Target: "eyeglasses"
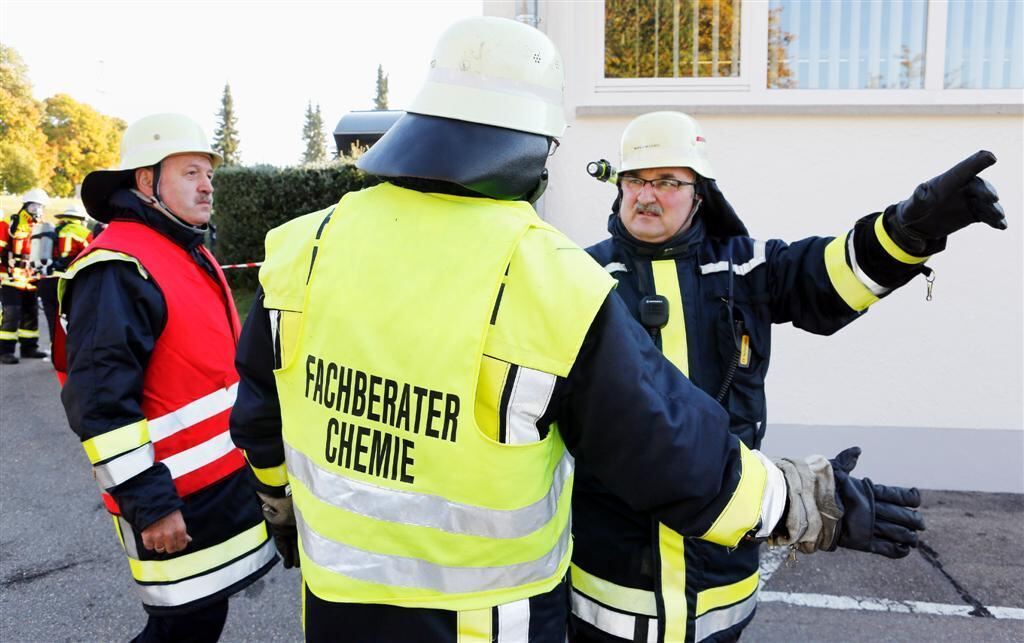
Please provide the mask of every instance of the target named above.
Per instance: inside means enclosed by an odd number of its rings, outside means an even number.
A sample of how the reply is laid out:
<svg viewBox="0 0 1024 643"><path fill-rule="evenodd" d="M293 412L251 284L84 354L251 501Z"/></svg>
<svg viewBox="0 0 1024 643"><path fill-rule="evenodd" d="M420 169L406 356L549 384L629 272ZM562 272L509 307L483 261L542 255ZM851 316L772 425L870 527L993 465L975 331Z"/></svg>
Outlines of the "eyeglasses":
<svg viewBox="0 0 1024 643"><path fill-rule="evenodd" d="M659 194L671 194L677 192L685 186L692 186L696 183L676 179L662 178L651 180L647 180L633 176L627 176L621 178L621 183L624 189L631 192L640 192L648 183L651 184L655 192Z"/></svg>

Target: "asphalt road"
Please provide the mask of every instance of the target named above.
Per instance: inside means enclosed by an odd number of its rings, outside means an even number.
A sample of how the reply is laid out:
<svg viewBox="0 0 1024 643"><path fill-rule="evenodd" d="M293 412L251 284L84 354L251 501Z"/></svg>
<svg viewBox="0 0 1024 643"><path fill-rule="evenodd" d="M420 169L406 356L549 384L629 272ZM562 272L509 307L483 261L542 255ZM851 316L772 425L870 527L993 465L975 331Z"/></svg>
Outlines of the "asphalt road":
<svg viewBox="0 0 1024 643"><path fill-rule="evenodd" d="M924 510L929 529L923 538L927 547L898 562L850 551L799 557L796 563L773 565L783 557L768 551L765 575L770 574L755 621L742 638L746 641L1024 641L1024 495L927 491ZM102 506L85 455L67 425L59 399L59 388L49 362L27 361L0 369L0 642L127 641L142 629L145 619L110 520ZM298 574L278 567L258 583L233 598L223 641L301 641ZM964 462L964 466L985 467L985 462Z"/></svg>

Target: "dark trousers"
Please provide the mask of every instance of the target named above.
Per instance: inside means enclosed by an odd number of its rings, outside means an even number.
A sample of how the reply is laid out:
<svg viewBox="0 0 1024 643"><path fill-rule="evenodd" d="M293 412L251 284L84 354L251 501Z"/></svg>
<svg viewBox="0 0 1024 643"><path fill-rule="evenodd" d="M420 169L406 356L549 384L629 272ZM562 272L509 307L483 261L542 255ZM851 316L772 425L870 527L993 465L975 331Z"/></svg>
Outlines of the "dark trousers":
<svg viewBox="0 0 1024 643"><path fill-rule="evenodd" d="M228 598L199 609L186 613L168 616L151 614L143 631L133 639L131 643L216 643L221 635L228 613Z"/></svg>
<svg viewBox="0 0 1024 643"><path fill-rule="evenodd" d="M59 279L58 277L50 277L41 279L37 283L37 290L39 298L42 303L43 311L47 324L51 346L54 338L58 304L57 299L57 286Z"/></svg>
<svg viewBox="0 0 1024 643"><path fill-rule="evenodd" d="M0 301L2 301L3 317L0 327L0 354L14 354L16 343L20 340L23 352L38 349L38 307L36 290L23 290L10 286L4 285L0 291ZM31 335L26 337L26 333Z"/></svg>

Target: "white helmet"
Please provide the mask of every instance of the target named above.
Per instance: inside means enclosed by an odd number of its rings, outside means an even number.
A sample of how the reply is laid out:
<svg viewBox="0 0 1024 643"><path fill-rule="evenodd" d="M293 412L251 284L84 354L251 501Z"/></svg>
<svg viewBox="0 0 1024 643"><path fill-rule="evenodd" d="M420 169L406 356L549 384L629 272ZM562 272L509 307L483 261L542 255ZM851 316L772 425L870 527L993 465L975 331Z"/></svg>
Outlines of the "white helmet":
<svg viewBox="0 0 1024 643"><path fill-rule="evenodd" d="M473 193L500 200L538 199L547 180L546 164L552 139L563 134L566 126L563 107L564 69L559 52L547 36L533 27L506 18L475 17L458 21L442 34L434 50L429 75L407 112L356 163L366 173L392 178L437 181L459 185Z"/></svg>
<svg viewBox="0 0 1024 643"><path fill-rule="evenodd" d="M106 211L108 197L117 189L132 185L133 170L157 165L167 157L178 154L195 153L209 155L214 169L222 163L222 157L212 149L202 128L196 121L182 114L166 113L144 117L128 126L122 138L120 162L118 170L104 170L92 172L85 177L81 191L81 197L88 212L95 219L105 222L110 218Z"/></svg>
<svg viewBox="0 0 1024 643"><path fill-rule="evenodd" d="M57 218L66 219L73 219L84 220L86 216L85 212L75 204L70 204L64 211L57 215Z"/></svg>
<svg viewBox="0 0 1024 643"><path fill-rule="evenodd" d="M715 179L714 172L707 156L706 141L696 120L684 113L671 111L660 111L641 115L628 124L622 134L619 172L662 167L688 167L704 178Z"/></svg>
<svg viewBox="0 0 1024 643"><path fill-rule="evenodd" d="M36 203L44 207L49 204L49 198L47 193L40 188L34 188L22 195L21 200L23 204Z"/></svg>
<svg viewBox="0 0 1024 643"><path fill-rule="evenodd" d="M206 154L210 156L214 167L219 166L223 158L213 151L201 126L187 115L169 113L147 116L137 121L125 130L121 144L121 154L119 170L129 170L153 166L169 156L184 153L195 153Z"/></svg>
<svg viewBox="0 0 1024 643"><path fill-rule="evenodd" d="M516 21L497 17L473 17L456 22L443 33L434 50L427 79L407 111L555 137L562 136L566 127L563 104L564 70L560 54L550 39L537 29Z"/></svg>

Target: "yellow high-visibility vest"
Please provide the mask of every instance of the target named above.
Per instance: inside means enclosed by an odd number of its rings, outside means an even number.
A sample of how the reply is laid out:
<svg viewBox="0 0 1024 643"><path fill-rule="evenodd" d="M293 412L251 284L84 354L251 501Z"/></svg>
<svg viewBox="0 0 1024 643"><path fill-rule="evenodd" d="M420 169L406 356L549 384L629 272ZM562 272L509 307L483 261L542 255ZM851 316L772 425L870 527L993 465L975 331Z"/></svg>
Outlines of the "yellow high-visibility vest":
<svg viewBox="0 0 1024 643"><path fill-rule="evenodd" d="M260 276L267 309L280 311L281 368L275 371L282 416L287 472L296 508L303 576L312 591L324 600L460 610L482 609L550 591L565 575L571 555L569 521L573 463L556 429L526 445L500 443L476 421L478 384L489 377L482 365L489 358L565 378L613 280L576 245L539 219L529 204L416 192L385 184L345 196L328 217L324 211L301 217L270 232Z"/></svg>

